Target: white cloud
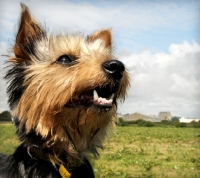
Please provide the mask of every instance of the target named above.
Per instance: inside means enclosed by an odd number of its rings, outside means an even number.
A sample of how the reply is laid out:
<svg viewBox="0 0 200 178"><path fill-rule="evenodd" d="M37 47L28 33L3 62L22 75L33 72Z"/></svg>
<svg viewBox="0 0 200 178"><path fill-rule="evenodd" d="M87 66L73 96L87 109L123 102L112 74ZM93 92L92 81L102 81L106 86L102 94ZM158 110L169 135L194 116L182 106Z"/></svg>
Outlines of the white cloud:
<svg viewBox="0 0 200 178"><path fill-rule="evenodd" d="M5 62L6 58L1 55L5 54L3 55L7 54L6 47L7 49L7 46L5 42L0 42L0 111L8 110L7 100L6 91L6 81L3 80L3 77L5 73L5 70L3 68L3 63Z"/></svg>
<svg viewBox="0 0 200 178"><path fill-rule="evenodd" d="M6 82L1 78L0 81L0 111L8 110L9 109L7 103L6 88ZM3 75L2 69L1 68L0 75L1 76Z"/></svg>
<svg viewBox="0 0 200 178"><path fill-rule="evenodd" d="M0 54L2 54L6 52L6 50L7 46L5 42L1 41L0 44Z"/></svg>
<svg viewBox="0 0 200 178"><path fill-rule="evenodd" d="M3 65L6 59L5 55L9 54L8 53L7 48L8 48L6 43L4 41L0 41L0 68L3 68Z"/></svg>
<svg viewBox="0 0 200 178"><path fill-rule="evenodd" d="M134 53L128 56L119 56L124 62L129 70L131 78L131 82L132 86L129 91L128 98L127 102L118 110L124 113L132 113L137 111L149 114L156 114L160 111L171 111L173 115L183 116L187 117L200 117L200 90L199 92L200 84L200 45L194 41L192 45L186 41L181 44L171 44L169 48L169 54L162 53L152 54L148 51L143 51L140 53Z"/></svg>

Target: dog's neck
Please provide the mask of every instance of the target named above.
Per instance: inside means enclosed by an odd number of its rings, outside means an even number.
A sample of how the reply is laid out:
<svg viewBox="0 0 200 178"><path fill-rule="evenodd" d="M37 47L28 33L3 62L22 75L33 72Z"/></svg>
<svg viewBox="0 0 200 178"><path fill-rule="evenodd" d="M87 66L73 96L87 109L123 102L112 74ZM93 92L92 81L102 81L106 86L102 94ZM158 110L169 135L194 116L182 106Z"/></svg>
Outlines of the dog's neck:
<svg viewBox="0 0 200 178"><path fill-rule="evenodd" d="M52 151L46 148L44 148L39 145L31 144L33 145L27 145L27 152L31 159L38 160L43 160L49 162L51 162L54 166L64 164L67 166L68 165L68 161L66 157L64 156L63 155L63 160L56 158L52 152ZM81 165L81 162L80 163Z"/></svg>

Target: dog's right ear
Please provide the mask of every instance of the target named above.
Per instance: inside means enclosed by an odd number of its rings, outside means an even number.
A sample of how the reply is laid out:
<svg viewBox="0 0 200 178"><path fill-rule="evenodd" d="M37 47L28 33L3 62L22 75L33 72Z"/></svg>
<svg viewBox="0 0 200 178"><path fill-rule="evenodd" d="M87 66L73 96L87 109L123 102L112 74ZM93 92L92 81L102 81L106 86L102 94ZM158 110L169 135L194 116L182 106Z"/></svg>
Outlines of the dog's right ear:
<svg viewBox="0 0 200 178"><path fill-rule="evenodd" d="M34 45L35 41L39 40L45 35L45 31L41 28L40 24L35 20L34 19L30 13L28 8L25 4L21 3L21 17L19 25L19 28L16 37L16 41L13 50L15 55L19 61L24 60L30 59L30 54L32 54L34 50Z"/></svg>
<svg viewBox="0 0 200 178"><path fill-rule="evenodd" d="M108 49L110 49L111 51L112 45L112 40L111 29L104 29L106 30L101 30L97 31L91 35L87 37L87 41L92 42L97 40L101 40L103 45Z"/></svg>

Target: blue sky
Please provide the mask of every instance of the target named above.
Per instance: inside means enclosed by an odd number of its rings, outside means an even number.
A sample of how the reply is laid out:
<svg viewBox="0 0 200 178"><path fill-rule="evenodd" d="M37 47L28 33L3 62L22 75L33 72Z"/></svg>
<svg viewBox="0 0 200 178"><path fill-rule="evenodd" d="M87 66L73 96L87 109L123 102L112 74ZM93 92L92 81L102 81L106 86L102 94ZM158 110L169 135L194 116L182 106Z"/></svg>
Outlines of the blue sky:
<svg viewBox="0 0 200 178"><path fill-rule="evenodd" d="M198 33L200 30L200 11L199 13L200 3L197 1L181 1L177 0L173 1L163 1L159 0L155 1L149 1L145 0L137 1L132 0L106 1L102 0L94 1L83 1L79 0L73 1L67 1L63 0L59 1L34 1L39 3L33 3L33 1L26 0L21 2L23 2L30 6L35 11L41 9L40 16L43 16L41 22L46 22L48 12L44 14L41 13L47 11L49 6L52 9L58 8L55 12L59 11L59 6L63 6L62 10L68 10L68 4L76 5L78 6L73 9L81 11L72 13L77 16L82 15L88 18L89 17L88 21L91 21L87 25L93 25L98 27L112 27L114 30L115 39L118 50L123 49L128 49L134 51L138 51L147 48L154 52L168 52L168 48L171 43L175 43L179 44L186 40L189 42L195 41L200 43L200 34ZM0 41L8 41L7 37L14 38L13 28L18 18L17 12L20 12L19 1L8 0L7 2L0 2L3 10L0 12L2 17L7 17L11 22L5 22L5 18L1 20L1 24L5 23L9 23L13 25L11 29L2 28L0 35ZM87 31L94 30L83 26L85 24L76 24L77 27L81 26L81 30ZM97 15L101 25L98 25L98 22L95 22L95 18L89 14L91 12ZM51 26L55 29L59 29L61 27L68 27L68 25L63 23L58 26ZM45 10L39 5L41 4L45 4ZM12 8L16 8L14 12L8 12ZM105 15L99 18L99 16L105 12ZM85 8L90 10L88 12L84 10ZM49 19L50 23L54 20ZM97 13L93 12L97 9ZM11 13L9 16L6 14ZM82 6L84 8L78 8Z"/></svg>
<svg viewBox="0 0 200 178"><path fill-rule="evenodd" d="M1 12L0 13L0 54L7 54L7 49L9 49L13 43L20 11L20 1L29 6L31 12L47 29L58 34L59 30L70 32L78 31L82 32L86 35L91 33L97 29L104 28L112 28L113 34L113 39L115 50L115 54L118 59L123 61L129 70L132 86L129 91L127 99L124 104L119 106L119 112L124 114L129 113L138 112L157 115L159 111L170 111L172 115L188 117L195 117L200 118L200 94L199 90L200 84L199 72L200 62L200 1L188 0L178 0L168 1L154 0L150 1L144 0L113 0L107 1L103 0L91 1L85 1L77 0L73 1L61 0L45 0L41 1L37 0L9 0L5 1L0 1ZM5 89L5 82L1 78L0 83L0 110L7 109ZM0 56L0 66L3 67L3 62L7 58ZM3 76L3 69L0 74Z"/></svg>

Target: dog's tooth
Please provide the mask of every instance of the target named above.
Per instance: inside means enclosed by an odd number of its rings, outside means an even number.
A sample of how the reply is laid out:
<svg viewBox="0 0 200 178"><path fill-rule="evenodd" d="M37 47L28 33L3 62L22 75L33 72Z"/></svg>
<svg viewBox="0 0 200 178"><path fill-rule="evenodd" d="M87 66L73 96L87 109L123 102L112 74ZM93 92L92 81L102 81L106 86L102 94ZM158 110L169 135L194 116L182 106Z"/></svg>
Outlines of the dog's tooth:
<svg viewBox="0 0 200 178"><path fill-rule="evenodd" d="M96 101L97 101L99 97L97 91L95 90L93 90L93 100Z"/></svg>
<svg viewBox="0 0 200 178"><path fill-rule="evenodd" d="M102 104L106 104L106 102L105 98L102 98L101 102Z"/></svg>
<svg viewBox="0 0 200 178"><path fill-rule="evenodd" d="M103 98L103 104L108 104L108 100L105 98Z"/></svg>
<svg viewBox="0 0 200 178"><path fill-rule="evenodd" d="M98 103L102 104L102 98L100 96L97 101Z"/></svg>
<svg viewBox="0 0 200 178"><path fill-rule="evenodd" d="M115 98L114 97L114 93L113 92L110 98L111 99Z"/></svg>

